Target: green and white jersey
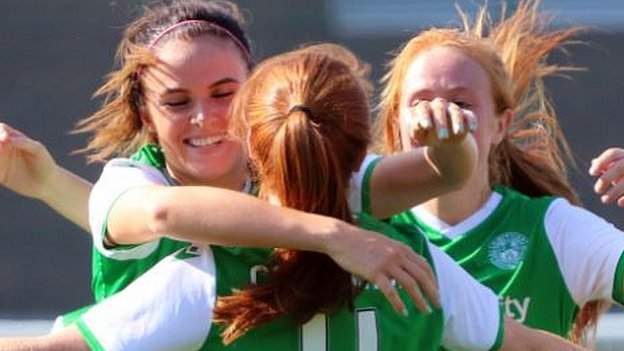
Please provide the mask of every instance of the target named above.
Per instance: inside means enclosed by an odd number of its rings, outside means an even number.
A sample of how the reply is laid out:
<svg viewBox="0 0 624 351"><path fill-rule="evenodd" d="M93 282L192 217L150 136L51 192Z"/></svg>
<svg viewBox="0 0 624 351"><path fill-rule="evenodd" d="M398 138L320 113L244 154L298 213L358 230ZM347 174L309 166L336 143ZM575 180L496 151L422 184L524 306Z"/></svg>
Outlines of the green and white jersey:
<svg viewBox="0 0 624 351"><path fill-rule="evenodd" d="M624 303L624 237L623 233L599 217L560 198L546 197L532 199L506 187L498 187L481 209L457 225L450 226L420 207L415 208L391 219L391 223L413 226L423 232L431 242L442 249L469 273L483 284L491 288L499 295L501 305L507 315L529 326L549 331L567 337L580 306L593 300L610 300ZM376 161L377 157L367 157L364 167Z"/></svg>
<svg viewBox="0 0 624 351"><path fill-rule="evenodd" d="M496 296L477 283L440 251L414 232L397 229L363 215L358 218L361 225L372 230L377 230L398 240L405 241L431 262L438 277L442 309L425 315L418 312L404 290L399 287L399 291L408 308L409 316L396 314L377 287L368 285L355 300L353 312L345 308L334 313L317 316L301 327L297 327L286 317L253 330L225 349L218 336L222 328L211 324L212 311L217 296L230 294L233 288L260 280L271 250L191 246L165 259L122 291L99 303L81 317L77 325L83 337L93 350L290 350L313 351L332 350L436 350L441 343L451 350L481 350L496 349L502 338L501 316Z"/></svg>
<svg viewBox="0 0 624 351"><path fill-rule="evenodd" d="M94 185L89 200L89 219L94 245L92 257L92 288L96 302L122 289L162 259L191 244L167 238L163 238L137 245L126 245L111 247L105 245L105 237L107 233L107 221L109 212L117 199L127 191L133 188L152 185L171 186L175 185L174 181L169 177L165 167L164 157L159 147L155 145L148 144L143 147L129 159L123 158L113 159L106 164L99 179Z"/></svg>
<svg viewBox="0 0 624 351"><path fill-rule="evenodd" d="M132 188L151 185L170 186L178 185L167 173L164 155L158 145L148 144L143 147L130 158L120 158L109 161L105 166L99 180L95 183L89 199L89 219L94 245L92 260L92 288L96 302L122 289L162 259L182 248L187 247L190 243L165 237L138 245L125 245L112 247L107 247L104 240L107 233L107 222L109 212L117 199L124 193ZM361 202L359 188L353 188L349 196L353 212L360 212ZM242 191L252 195L257 192L254 186L249 182ZM352 186L357 183L356 174L351 181Z"/></svg>

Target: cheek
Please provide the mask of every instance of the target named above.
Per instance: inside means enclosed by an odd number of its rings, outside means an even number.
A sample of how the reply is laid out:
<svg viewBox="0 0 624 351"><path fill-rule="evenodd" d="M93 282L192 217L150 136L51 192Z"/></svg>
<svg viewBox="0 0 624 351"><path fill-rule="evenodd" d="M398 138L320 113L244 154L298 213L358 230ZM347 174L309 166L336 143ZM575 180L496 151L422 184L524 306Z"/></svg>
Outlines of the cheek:
<svg viewBox="0 0 624 351"><path fill-rule="evenodd" d="M227 122L229 122L229 111L232 99L227 99L229 100L220 101L216 103L214 107L214 111L215 117L219 119L219 120L223 120Z"/></svg>
<svg viewBox="0 0 624 351"><path fill-rule="evenodd" d="M169 148L178 143L182 135L184 135L187 128L188 123L188 119L184 119L180 120L162 118L154 121L154 127L157 139L160 145L164 147L169 144Z"/></svg>
<svg viewBox="0 0 624 351"><path fill-rule="evenodd" d="M411 143L409 135L410 131L408 128L409 113L406 109L402 109L396 122L400 140L403 147L403 150L407 150L411 149Z"/></svg>

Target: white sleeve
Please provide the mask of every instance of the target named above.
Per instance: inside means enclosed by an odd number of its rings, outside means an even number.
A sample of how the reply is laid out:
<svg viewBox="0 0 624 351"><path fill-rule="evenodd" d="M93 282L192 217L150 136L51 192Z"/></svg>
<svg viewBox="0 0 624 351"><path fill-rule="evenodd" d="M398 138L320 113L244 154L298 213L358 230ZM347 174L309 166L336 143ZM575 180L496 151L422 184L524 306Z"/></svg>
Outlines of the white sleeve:
<svg viewBox="0 0 624 351"><path fill-rule="evenodd" d="M485 350L496 349L502 340L503 334L502 314L498 297L488 288L482 285L466 272L446 254L434 245L429 244L438 282L440 298L445 322L442 343L444 347L450 350Z"/></svg>
<svg viewBox="0 0 624 351"><path fill-rule="evenodd" d="M200 255L191 258L179 259L173 255L163 260L128 286L123 290L97 304L78 320L77 326L84 340L94 350L118 351L141 351L196 350L200 348L208 336L211 328L212 313L216 298L216 269L212 251L207 248L199 250ZM184 250L192 250L197 247L192 246Z"/></svg>
<svg viewBox="0 0 624 351"><path fill-rule="evenodd" d="M624 233L600 217L582 208L573 205L564 199L556 199L550 206L545 216L545 229L567 287L576 303L582 305L589 301L600 300L613 300L614 290L614 282L618 265L624 251ZM616 295L622 295L622 291L616 291Z"/></svg>
<svg viewBox="0 0 624 351"><path fill-rule="evenodd" d="M158 240L126 248L106 248L104 244L104 236L106 236L108 215L115 201L124 193L133 187L152 185L168 185L167 179L156 169L128 159L114 159L107 163L99 179L94 185L89 198L89 222L95 248L105 256L118 260L141 259L153 252L158 247Z"/></svg>
<svg viewBox="0 0 624 351"><path fill-rule="evenodd" d="M353 173L350 180L348 198L350 209L352 213L359 213L363 211L367 205L363 203L371 200L363 193L370 194L370 185L367 179L372 171L371 166L374 166L377 160L381 158L382 156L374 154L369 154L364 159L358 171Z"/></svg>

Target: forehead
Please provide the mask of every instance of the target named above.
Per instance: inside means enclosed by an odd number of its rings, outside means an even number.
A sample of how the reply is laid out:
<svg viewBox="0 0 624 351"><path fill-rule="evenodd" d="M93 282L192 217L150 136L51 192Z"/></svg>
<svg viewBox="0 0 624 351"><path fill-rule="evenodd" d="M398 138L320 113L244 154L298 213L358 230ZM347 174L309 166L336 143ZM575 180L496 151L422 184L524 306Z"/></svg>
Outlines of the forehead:
<svg viewBox="0 0 624 351"><path fill-rule="evenodd" d="M247 67L237 46L229 40L223 39L208 35L206 35L190 39L175 39L166 41L153 52L160 62L156 67L150 67L148 75L155 79L146 79L146 83L153 88L163 84L169 88L176 87L192 87L196 85L209 85L225 78L232 78L240 82L244 81L247 75Z"/></svg>
<svg viewBox="0 0 624 351"><path fill-rule="evenodd" d="M450 47L436 47L427 50L419 54L411 63L407 71L403 86L404 91L431 90L476 89L480 90L487 89L489 82L487 74L481 65L474 59L458 48Z"/></svg>

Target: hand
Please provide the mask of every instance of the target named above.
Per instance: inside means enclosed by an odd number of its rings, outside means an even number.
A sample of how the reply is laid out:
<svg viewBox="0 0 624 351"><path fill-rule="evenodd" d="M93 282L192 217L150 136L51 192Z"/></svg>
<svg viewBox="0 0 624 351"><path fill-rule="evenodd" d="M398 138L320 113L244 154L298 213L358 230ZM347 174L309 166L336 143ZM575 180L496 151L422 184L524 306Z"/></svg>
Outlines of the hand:
<svg viewBox="0 0 624 351"><path fill-rule="evenodd" d="M6 124L0 122L0 184L17 193L26 196L34 198L41 199L49 181L57 168L57 164L43 144L37 141L31 139L19 131L12 128Z"/></svg>
<svg viewBox="0 0 624 351"><path fill-rule="evenodd" d="M376 285L389 301L397 312L406 314L406 308L397 291L397 286L403 287L408 293L419 310L424 313L430 312L430 308L423 297L422 291L435 306L439 306L439 301L437 283L431 267L426 260L404 244L375 232L362 229L354 226L350 227L335 236L328 245L328 255L344 269L369 282Z"/></svg>
<svg viewBox="0 0 624 351"><path fill-rule="evenodd" d="M617 202L618 207L624 207L624 149L618 148L609 148L596 158L593 159L589 170L589 174L598 178L595 183L594 190L599 195L602 202L606 204Z"/></svg>
<svg viewBox="0 0 624 351"><path fill-rule="evenodd" d="M431 101L421 101L412 108L410 119L406 122L408 127L407 130L411 131L409 135L412 142L419 146L428 146L435 147L444 144L457 143L463 140L469 133L474 132L477 128L478 123L476 117L472 111L460 108L458 105L441 98L436 98Z"/></svg>

